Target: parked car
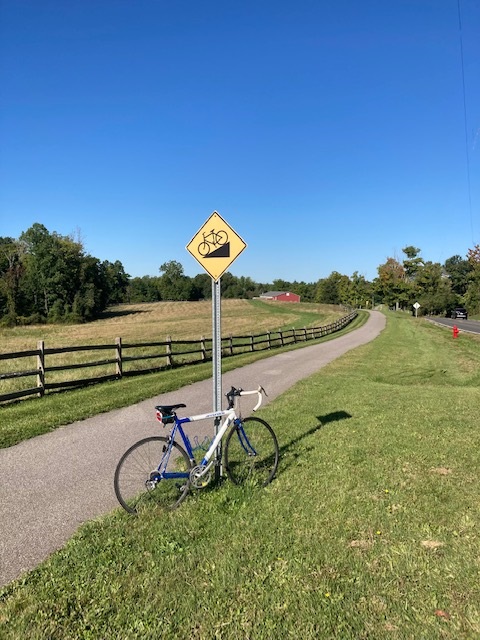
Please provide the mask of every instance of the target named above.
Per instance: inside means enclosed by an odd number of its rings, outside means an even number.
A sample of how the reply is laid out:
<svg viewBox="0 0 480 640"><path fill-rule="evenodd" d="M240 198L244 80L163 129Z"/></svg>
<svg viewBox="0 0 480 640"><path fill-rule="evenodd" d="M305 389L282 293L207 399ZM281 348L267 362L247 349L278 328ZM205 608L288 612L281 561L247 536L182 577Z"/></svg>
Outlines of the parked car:
<svg viewBox="0 0 480 640"><path fill-rule="evenodd" d="M463 319L467 320L468 318L468 313L466 309L462 307L458 307L454 309L453 309L451 313L451 318L454 319Z"/></svg>

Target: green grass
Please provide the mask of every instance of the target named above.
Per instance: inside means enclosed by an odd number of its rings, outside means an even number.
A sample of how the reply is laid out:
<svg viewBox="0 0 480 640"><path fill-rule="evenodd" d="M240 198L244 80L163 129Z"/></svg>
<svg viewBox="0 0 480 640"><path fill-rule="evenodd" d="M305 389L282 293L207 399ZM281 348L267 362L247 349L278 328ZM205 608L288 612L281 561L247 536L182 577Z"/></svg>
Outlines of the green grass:
<svg viewBox="0 0 480 640"><path fill-rule="evenodd" d="M40 399L32 398L0 406L0 448L9 447L21 441L50 431L60 426L111 410L131 405L162 393L166 393L212 376L212 363L208 362L159 372L86 387L82 389L51 393ZM260 359L269 357L280 352L311 345L312 341L295 345L254 353L248 353L222 359L222 371L226 372ZM366 322L368 317L367 313L360 311L358 316L343 330L315 341L327 341L354 330Z"/></svg>
<svg viewBox="0 0 480 640"><path fill-rule="evenodd" d="M61 640L82 638L265 639L289 638L316 639L472 639L480 637L480 573L479 536L480 514L478 470L480 395L480 342L465 334L455 341L448 332L420 320L389 314L387 327L374 342L354 350L297 385L258 413L275 427L282 451L278 477L267 489L256 491L238 488L228 483L190 496L176 512L162 514L151 510L136 519L119 510L82 527L69 543L36 570L0 592L0 637Z"/></svg>

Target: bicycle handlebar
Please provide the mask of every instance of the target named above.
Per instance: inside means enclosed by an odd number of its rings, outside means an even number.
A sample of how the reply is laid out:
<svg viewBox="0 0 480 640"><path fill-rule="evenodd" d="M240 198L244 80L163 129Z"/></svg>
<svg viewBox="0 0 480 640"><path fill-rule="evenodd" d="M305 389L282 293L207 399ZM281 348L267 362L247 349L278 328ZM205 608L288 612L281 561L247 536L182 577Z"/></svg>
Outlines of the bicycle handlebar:
<svg viewBox="0 0 480 640"><path fill-rule="evenodd" d="M262 403L262 393L267 396L265 389L260 385L256 390L246 391L242 389L237 389L232 386L230 392L227 393L226 396L229 402L229 408L233 408L235 402L234 398L246 395L258 394L258 402L251 411L256 411L260 407Z"/></svg>

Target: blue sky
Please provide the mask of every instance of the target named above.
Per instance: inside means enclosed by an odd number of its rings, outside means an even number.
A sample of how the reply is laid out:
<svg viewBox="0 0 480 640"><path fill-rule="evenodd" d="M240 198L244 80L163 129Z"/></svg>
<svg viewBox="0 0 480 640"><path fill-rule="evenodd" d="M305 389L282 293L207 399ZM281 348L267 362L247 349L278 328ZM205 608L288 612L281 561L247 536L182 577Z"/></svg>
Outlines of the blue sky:
<svg viewBox="0 0 480 640"><path fill-rule="evenodd" d="M188 276L203 270L184 248L215 209L249 245L228 270L266 284L277 278L313 282L335 271L351 276L356 270L370 280L389 255L403 259L402 248L410 244L422 249L422 258L439 263L480 243L480 1L474 0L202 0L0 0L0 236L17 237L36 221L63 235L81 236L87 252L102 260L120 260L131 276L157 275L161 264L172 259L181 262Z"/></svg>

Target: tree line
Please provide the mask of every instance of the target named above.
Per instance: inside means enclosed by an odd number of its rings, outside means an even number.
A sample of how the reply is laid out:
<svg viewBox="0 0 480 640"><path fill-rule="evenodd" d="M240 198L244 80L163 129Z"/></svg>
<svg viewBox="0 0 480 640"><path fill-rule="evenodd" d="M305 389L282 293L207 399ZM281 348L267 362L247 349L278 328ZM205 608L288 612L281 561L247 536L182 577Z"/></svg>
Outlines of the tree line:
<svg viewBox="0 0 480 640"><path fill-rule="evenodd" d="M211 278L206 272L192 277L186 276L182 264L174 260L160 265L158 276L129 277L120 261L102 261L86 253L81 239L48 231L44 225L35 223L17 239L0 236L0 323L5 326L51 322L77 323L95 319L111 305L124 302L150 302L166 300L198 300L211 298ZM415 301L420 304L419 312L425 314L443 314L460 305L465 306L471 314L480 313L480 244L469 249L465 259L456 254L442 264L423 260L420 248L408 246L403 249L404 259L390 257L377 268L378 276L371 282L357 272L350 276L334 271L329 276L310 283L277 279L270 283L258 283L245 276L237 277L228 272L221 277L221 295L225 298L254 298L269 290L290 291L301 296L302 301L363 307L385 304L398 309L411 309Z"/></svg>
<svg viewBox="0 0 480 640"><path fill-rule="evenodd" d="M113 263L100 260L85 253L81 240L49 232L43 224L35 223L17 239L0 236L0 320L3 325L68 322L75 323L94 319L109 306L124 301L129 279L120 261Z"/></svg>

